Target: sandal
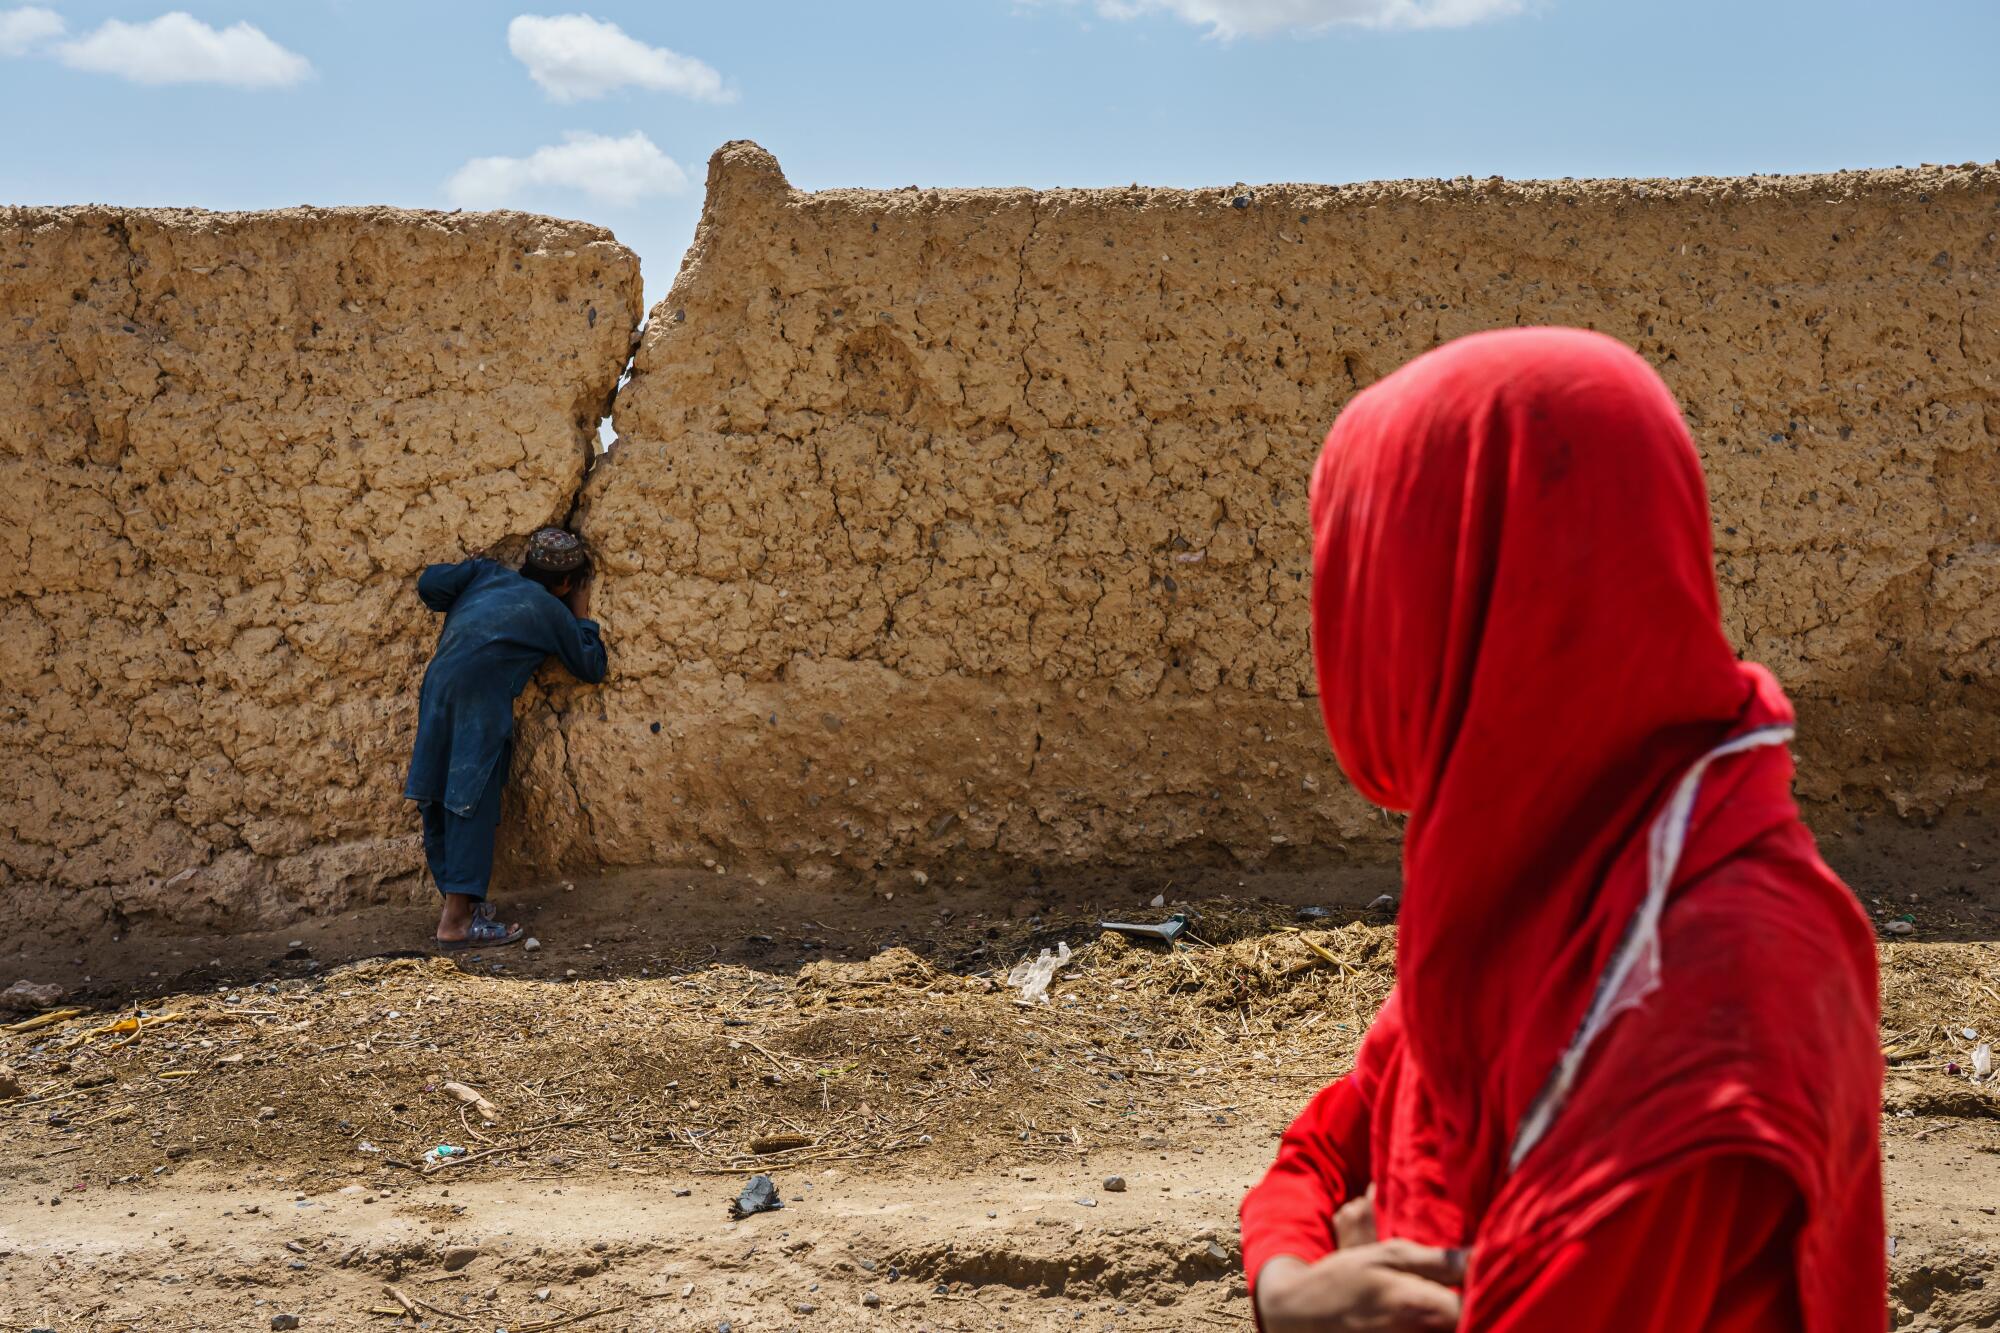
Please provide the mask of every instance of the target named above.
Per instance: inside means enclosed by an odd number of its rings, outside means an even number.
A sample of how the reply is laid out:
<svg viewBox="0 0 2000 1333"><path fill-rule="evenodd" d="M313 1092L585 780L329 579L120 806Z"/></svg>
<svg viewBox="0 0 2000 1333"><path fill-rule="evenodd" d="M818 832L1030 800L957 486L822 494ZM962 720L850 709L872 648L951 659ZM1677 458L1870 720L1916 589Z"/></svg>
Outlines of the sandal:
<svg viewBox="0 0 2000 1333"><path fill-rule="evenodd" d="M460 951L476 948L500 947L520 941L525 932L520 926L511 927L497 919L495 909L487 902L483 901L476 906L466 937L461 940L446 940L434 937L434 944L441 951Z"/></svg>

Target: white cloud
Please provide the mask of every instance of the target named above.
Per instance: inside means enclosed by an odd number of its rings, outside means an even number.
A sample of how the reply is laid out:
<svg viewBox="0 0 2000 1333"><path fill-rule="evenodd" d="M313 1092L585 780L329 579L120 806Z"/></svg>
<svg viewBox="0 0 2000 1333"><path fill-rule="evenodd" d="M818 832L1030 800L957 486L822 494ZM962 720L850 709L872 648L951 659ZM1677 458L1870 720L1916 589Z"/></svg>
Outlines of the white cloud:
<svg viewBox="0 0 2000 1333"><path fill-rule="evenodd" d="M456 206L472 208L502 207L537 189L577 190L604 204L628 206L647 196L678 193L687 188L688 179L682 168L662 152L643 132L635 131L619 139L581 131L567 134L563 144L542 147L526 157L485 157L468 160L444 185L447 195Z"/></svg>
<svg viewBox="0 0 2000 1333"><path fill-rule="evenodd" d="M1108 18L1129 19L1157 12L1207 27L1211 36L1227 39L1241 36L1262 37L1282 31L1313 32L1341 25L1383 29L1438 28L1458 27L1519 13L1527 8L1527 0L1098 0L1097 9Z"/></svg>
<svg viewBox="0 0 2000 1333"><path fill-rule="evenodd" d="M209 83L254 89L293 86L311 75L311 63L244 21L220 31L178 10L141 24L109 20L89 34L56 47L58 58L72 69L107 74L148 85Z"/></svg>
<svg viewBox="0 0 2000 1333"><path fill-rule="evenodd" d="M696 100L719 103L734 100L717 71L702 61L662 47L650 47L626 34L617 25L580 14L553 16L519 15L508 24L508 48L552 99L559 102L597 99L621 87L634 86L679 94Z"/></svg>
<svg viewBox="0 0 2000 1333"><path fill-rule="evenodd" d="M29 6L0 11L0 56L21 56L37 45L63 34L66 24L59 14L45 8Z"/></svg>

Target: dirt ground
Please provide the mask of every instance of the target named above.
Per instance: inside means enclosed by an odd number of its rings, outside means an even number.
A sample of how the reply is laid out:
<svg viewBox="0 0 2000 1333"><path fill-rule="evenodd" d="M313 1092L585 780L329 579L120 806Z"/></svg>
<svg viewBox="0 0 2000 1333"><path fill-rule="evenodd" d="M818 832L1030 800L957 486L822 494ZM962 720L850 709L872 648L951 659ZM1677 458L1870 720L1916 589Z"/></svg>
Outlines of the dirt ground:
<svg viewBox="0 0 2000 1333"><path fill-rule="evenodd" d="M1248 1326L1234 1212L1291 1112L1346 1063L1391 978L1393 914L1367 904L1395 887L1393 868L1361 866L1321 874L1009 888L915 885L841 897L713 875L653 872L545 886L511 901L542 946L439 959L419 952L429 918L422 908L375 909L253 937L20 935L0 974L65 985L74 1016L0 1037L21 1094L0 1102L0 1328L77 1330L425 1327L439 1329L1189 1329ZM1915 934L1884 938L1884 1044L1892 1059L1883 1120L1897 1325L1925 1329L1999 1328L2000 1097L1968 1076L1975 1047L2000 1029L2000 829L1963 823L1843 833L1826 848L1880 920L1913 915ZM1003 979L1016 960L1062 943L1073 950L1045 1005L1021 1005ZM1192 920L1178 949L1103 938L1098 919L1158 920L1175 911ZM757 1170L775 1178L784 1208L733 1221L729 1204ZM487 1099L467 1105L445 1087L455 1081ZM435 1166L425 1156L439 1145L466 1151Z"/></svg>

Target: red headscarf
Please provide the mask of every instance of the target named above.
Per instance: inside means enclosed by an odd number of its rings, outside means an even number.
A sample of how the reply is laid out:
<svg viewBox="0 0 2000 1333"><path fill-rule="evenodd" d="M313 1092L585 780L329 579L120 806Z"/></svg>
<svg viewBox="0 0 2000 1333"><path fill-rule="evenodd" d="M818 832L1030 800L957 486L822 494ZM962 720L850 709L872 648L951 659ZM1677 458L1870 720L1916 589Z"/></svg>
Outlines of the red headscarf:
<svg viewBox="0 0 2000 1333"><path fill-rule="evenodd" d="M1354 399L1331 432L1312 479L1314 654L1324 720L1343 769L1368 799L1409 813L1396 991L1371 1033L1356 1074L1374 1107L1377 1205L1385 1234L1476 1249L1466 1322L1505 1303L1549 1244L1574 1237L1650 1181L1716 1153L1744 1152L1778 1162L1798 1181L1807 1209L1800 1250L1801 1292L1812 1328L1880 1328L1885 1284L1875 1131L1880 1085L1873 935L1853 898L1819 861L1789 796L1789 705L1768 673L1738 661L1720 625L1705 489L1697 455L1668 390L1638 356L1602 335L1550 329L1477 334L1425 355ZM1692 930L1724 947L1686 948Z"/></svg>

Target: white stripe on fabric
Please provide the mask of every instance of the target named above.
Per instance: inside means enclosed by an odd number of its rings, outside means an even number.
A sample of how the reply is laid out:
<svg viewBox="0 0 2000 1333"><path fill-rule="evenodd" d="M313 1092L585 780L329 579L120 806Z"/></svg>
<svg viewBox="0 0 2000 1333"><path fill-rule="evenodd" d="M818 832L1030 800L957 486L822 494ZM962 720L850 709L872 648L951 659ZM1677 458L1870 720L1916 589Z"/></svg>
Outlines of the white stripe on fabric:
<svg viewBox="0 0 2000 1333"><path fill-rule="evenodd" d="M1510 1152L1508 1170L1513 1171L1550 1129L1561 1112L1591 1046L1616 1016L1642 1002L1660 985L1659 925L1669 890L1681 859L1693 808L1704 772L1717 760L1746 751L1790 742L1795 732L1788 726L1773 726L1742 734L1706 753L1689 768L1650 827L1648 840L1647 891L1599 982L1580 1028L1557 1062L1546 1085L1521 1120Z"/></svg>

